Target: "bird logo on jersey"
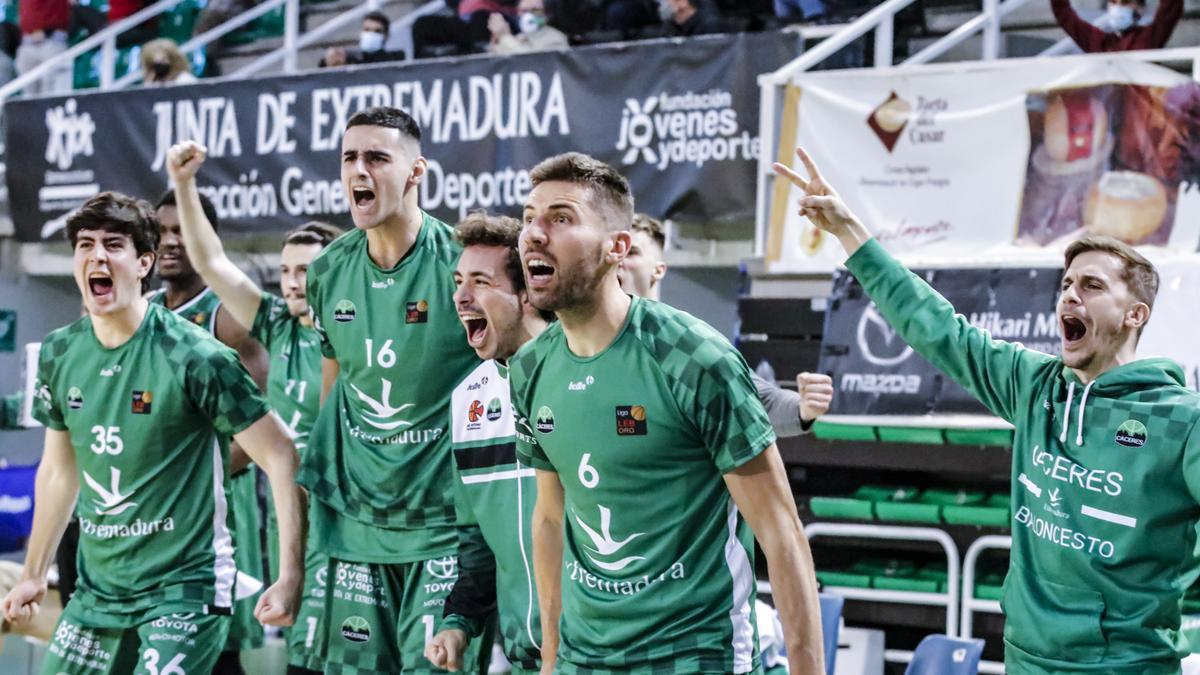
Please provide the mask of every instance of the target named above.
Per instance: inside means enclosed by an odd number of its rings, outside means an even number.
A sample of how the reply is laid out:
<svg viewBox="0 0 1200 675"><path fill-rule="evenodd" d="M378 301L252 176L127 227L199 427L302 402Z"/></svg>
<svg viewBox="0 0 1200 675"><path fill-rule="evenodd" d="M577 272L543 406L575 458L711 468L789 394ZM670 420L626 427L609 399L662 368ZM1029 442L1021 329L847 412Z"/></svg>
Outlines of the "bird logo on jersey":
<svg viewBox="0 0 1200 675"><path fill-rule="evenodd" d="M480 401L474 399L471 403L468 409L468 420L473 423L478 421L484 414L484 409Z"/></svg>
<svg viewBox="0 0 1200 675"><path fill-rule="evenodd" d="M644 533L634 533L619 541L614 539L611 530L612 515L610 509L602 505L598 505L600 516L600 531L598 532L587 525L577 512L572 511L576 522L592 542L593 546L587 548L601 557L609 557L620 552L629 542L644 535ZM614 572L622 570L630 564L637 561L646 559L642 556L630 556L624 557L614 562L606 562L601 560L589 553L584 553L594 564L603 569Z"/></svg>

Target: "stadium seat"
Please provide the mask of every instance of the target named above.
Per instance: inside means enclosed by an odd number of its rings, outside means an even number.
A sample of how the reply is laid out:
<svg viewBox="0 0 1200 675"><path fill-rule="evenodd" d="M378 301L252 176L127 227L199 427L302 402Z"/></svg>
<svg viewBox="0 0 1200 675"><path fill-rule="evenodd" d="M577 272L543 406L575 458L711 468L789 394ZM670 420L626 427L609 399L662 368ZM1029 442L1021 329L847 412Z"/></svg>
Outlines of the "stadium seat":
<svg viewBox="0 0 1200 675"><path fill-rule="evenodd" d="M844 600L841 596L822 594L819 597L826 671L827 675L832 675L835 671L840 626Z"/></svg>
<svg viewBox="0 0 1200 675"><path fill-rule="evenodd" d="M984 642L980 639L957 639L944 635L936 634L925 637L919 644L909 665L905 671L906 675L977 675Z"/></svg>

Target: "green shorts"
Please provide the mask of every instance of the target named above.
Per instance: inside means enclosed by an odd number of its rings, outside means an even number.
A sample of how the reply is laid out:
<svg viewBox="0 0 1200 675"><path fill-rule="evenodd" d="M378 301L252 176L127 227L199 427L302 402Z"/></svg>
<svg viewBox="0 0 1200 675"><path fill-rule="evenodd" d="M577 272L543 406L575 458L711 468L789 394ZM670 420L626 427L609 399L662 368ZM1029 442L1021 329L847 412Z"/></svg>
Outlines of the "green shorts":
<svg viewBox="0 0 1200 675"><path fill-rule="evenodd" d="M326 586L329 570L327 557L310 546L306 555L304 588L300 607L297 613L294 625L286 629L288 664L309 670L323 671L323 662L317 652L318 639L321 635L321 619L324 609L326 594Z"/></svg>
<svg viewBox="0 0 1200 675"><path fill-rule="evenodd" d="M44 675L129 675L178 675L207 673L211 672L225 644L230 625L230 616L195 614L169 614L147 619L141 624L127 628L100 628L84 626L74 617L73 602L65 608L46 653L40 672Z"/></svg>
<svg viewBox="0 0 1200 675"><path fill-rule="evenodd" d="M326 673L344 675L370 675L448 672L435 668L424 656L425 645L431 640L442 616L445 600L457 579L457 557L448 556L423 562L394 564L350 563L331 558L328 567L329 582L319 654L324 658ZM491 640L473 640L464 657L460 673L486 672Z"/></svg>

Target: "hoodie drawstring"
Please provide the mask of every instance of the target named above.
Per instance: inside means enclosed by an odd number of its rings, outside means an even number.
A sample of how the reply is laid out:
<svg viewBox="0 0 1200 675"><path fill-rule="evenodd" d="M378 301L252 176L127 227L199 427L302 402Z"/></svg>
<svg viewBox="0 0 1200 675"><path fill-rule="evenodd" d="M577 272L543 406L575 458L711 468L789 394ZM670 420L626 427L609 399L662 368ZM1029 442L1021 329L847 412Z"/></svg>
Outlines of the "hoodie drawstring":
<svg viewBox="0 0 1200 675"><path fill-rule="evenodd" d="M1060 443L1066 443L1067 435L1069 424L1070 412L1073 399L1075 385L1071 381L1069 385L1067 402L1063 417L1063 427L1059 439Z"/></svg>
<svg viewBox="0 0 1200 675"><path fill-rule="evenodd" d="M1096 380L1091 380L1084 389L1078 414L1076 445L1083 446L1083 427L1084 413L1088 396L1090 389Z"/></svg>

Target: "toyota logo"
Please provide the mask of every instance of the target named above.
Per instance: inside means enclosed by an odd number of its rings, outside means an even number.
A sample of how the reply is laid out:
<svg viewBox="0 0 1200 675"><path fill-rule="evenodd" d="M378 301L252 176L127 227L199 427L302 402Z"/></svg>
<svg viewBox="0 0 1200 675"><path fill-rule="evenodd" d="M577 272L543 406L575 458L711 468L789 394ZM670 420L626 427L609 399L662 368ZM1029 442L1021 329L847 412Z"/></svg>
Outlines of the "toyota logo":
<svg viewBox="0 0 1200 675"><path fill-rule="evenodd" d="M427 571L431 576L441 579L456 579L457 575L457 561L455 556L447 556L446 557L427 561L425 565Z"/></svg>

